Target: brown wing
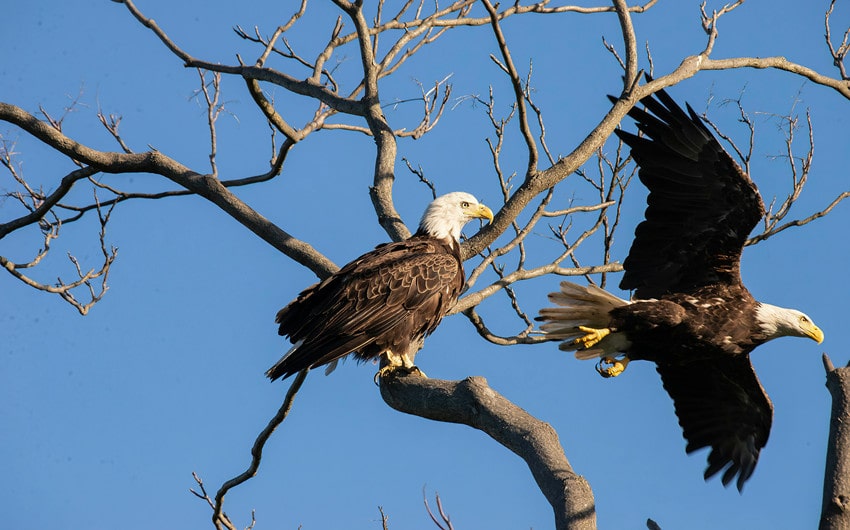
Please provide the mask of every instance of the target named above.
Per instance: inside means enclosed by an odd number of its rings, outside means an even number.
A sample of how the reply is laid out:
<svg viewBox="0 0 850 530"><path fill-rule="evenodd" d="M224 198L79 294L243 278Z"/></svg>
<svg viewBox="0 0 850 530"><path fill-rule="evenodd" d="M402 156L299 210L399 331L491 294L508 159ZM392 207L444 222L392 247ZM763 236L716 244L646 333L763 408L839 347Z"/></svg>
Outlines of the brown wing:
<svg viewBox="0 0 850 530"><path fill-rule="evenodd" d="M313 368L329 363L347 354L387 340L394 328L414 316L416 330L402 325L405 337L393 337L392 343L415 340L433 331L455 300L463 284L463 271L459 260L446 245L432 239L415 237L404 241L383 245L351 262L328 279L305 290L291 303L278 313L279 334L287 336L296 346L266 373L269 378L287 377L308 367Z"/></svg>
<svg viewBox="0 0 850 530"><path fill-rule="evenodd" d="M704 474L705 480L724 469L721 482L726 486L737 476L736 484L739 491L755 469L760 451L766 445L772 422L772 404L758 380L747 355L691 362L685 365L656 365L665 389L674 401L675 410L687 441L686 452L691 453L703 447L711 447L708 457L708 466Z"/></svg>
<svg viewBox="0 0 850 530"><path fill-rule="evenodd" d="M704 285L715 283L740 283L739 265L742 249L748 235L764 214L764 205L755 185L722 147L689 105L687 114L663 91L658 91L657 100L649 96L642 100L648 111L633 108L629 113L645 136L641 137L619 130L615 132L631 149L631 155L639 166L639 177L649 190L645 220L639 224L628 256L624 262L625 273L620 285L623 290L636 290L635 296L641 299L656 298L671 292L690 292Z"/></svg>

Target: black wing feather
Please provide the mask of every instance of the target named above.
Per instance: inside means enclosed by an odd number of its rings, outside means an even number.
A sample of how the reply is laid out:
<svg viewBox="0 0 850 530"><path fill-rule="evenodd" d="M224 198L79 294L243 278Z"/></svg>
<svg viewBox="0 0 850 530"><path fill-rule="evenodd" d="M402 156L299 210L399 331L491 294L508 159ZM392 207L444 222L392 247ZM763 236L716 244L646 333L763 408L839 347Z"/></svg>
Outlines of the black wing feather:
<svg viewBox="0 0 850 530"><path fill-rule="evenodd" d="M740 491L755 469L761 450L766 444L771 428L773 408L746 355L741 355L675 365L659 363L657 367L665 389L674 401L675 410L687 442L686 452L691 453L704 447L711 448L704 477L707 479L723 470L722 483L726 486L737 477L736 487Z"/></svg>
<svg viewBox="0 0 850 530"><path fill-rule="evenodd" d="M739 261L746 238L764 214L764 205L755 185L726 151L689 105L684 112L664 91L658 91L656 99L650 96L641 100L647 110L633 108L629 113L644 136L640 137L621 130L615 132L631 149L631 155L639 166L639 177L649 190L645 220L637 227L634 240L628 256L624 262L625 273L620 285L623 290L635 290L635 297L641 299L657 298L669 293L690 292L712 283L740 283Z"/></svg>

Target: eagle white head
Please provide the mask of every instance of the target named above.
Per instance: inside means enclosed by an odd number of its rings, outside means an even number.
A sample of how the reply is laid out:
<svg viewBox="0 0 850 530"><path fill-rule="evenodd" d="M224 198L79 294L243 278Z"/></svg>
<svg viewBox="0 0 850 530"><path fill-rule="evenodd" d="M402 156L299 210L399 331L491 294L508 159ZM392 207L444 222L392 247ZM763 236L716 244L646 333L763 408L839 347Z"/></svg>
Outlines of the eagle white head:
<svg viewBox="0 0 850 530"><path fill-rule="evenodd" d="M419 223L418 233L425 234L439 239L451 238L455 241L459 241L461 231L464 225L475 218L486 219L491 223L493 219L493 212L486 206L478 202L473 195L463 192L453 192L438 197L428 205Z"/></svg>
<svg viewBox="0 0 850 530"><path fill-rule="evenodd" d="M765 334L768 340L784 336L808 337L820 343L824 340L824 333L819 327L815 325L811 318L799 311L775 306L764 303L759 303L756 309L756 316L761 329Z"/></svg>

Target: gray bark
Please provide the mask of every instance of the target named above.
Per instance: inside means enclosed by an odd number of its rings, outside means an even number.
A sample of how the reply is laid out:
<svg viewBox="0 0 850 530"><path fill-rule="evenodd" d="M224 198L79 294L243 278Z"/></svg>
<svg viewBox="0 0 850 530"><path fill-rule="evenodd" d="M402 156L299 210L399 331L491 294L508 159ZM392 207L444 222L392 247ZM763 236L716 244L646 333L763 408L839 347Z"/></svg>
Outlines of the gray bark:
<svg viewBox="0 0 850 530"><path fill-rule="evenodd" d="M832 404L824 483L822 510L819 527L820 530L850 530L850 365L836 369L825 353L823 359L826 372L826 386L832 397Z"/></svg>
<svg viewBox="0 0 850 530"><path fill-rule="evenodd" d="M380 380L381 395L387 404L399 411L433 420L468 425L483 432L525 460L536 482L554 510L555 528L559 530L591 530L596 528L595 503L591 488L585 479L574 472L566 457L556 431L548 424L534 417L493 390L482 377L472 377L459 381L434 380L415 375L400 375L396 372Z"/></svg>

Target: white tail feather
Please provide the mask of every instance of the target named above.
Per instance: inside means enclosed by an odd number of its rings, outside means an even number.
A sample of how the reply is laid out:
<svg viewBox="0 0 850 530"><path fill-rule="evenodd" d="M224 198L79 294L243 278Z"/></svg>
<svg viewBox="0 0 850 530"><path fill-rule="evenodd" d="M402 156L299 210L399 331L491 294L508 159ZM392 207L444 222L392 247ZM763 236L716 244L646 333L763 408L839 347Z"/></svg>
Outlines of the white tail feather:
<svg viewBox="0 0 850 530"><path fill-rule="evenodd" d="M613 309L624 306L630 303L613 295L602 289L593 285L583 286L565 281L560 284L560 291L549 294L549 300L559 306L540 309L540 318L546 322L539 327L550 337L563 340L558 348L564 351L576 350L576 358L586 360L622 351L628 347L628 342L622 333L613 333L589 349L581 349L573 340L586 334L579 326L597 329L608 328L610 320L609 312Z"/></svg>

